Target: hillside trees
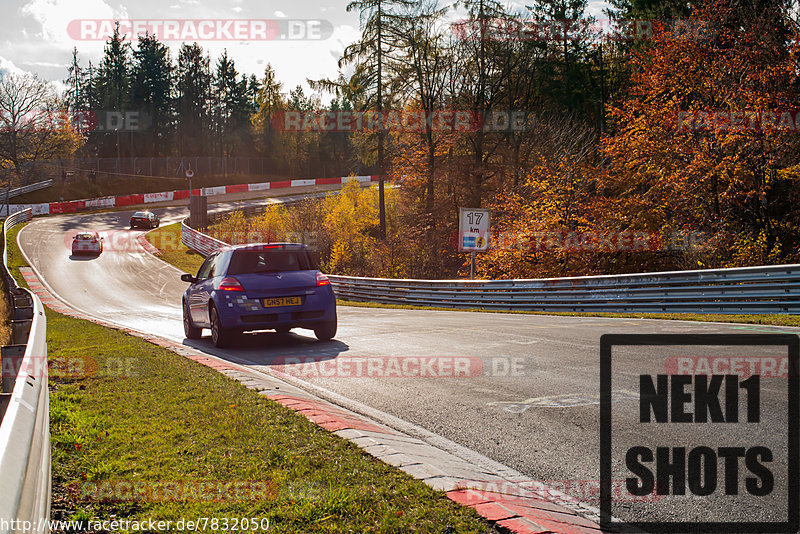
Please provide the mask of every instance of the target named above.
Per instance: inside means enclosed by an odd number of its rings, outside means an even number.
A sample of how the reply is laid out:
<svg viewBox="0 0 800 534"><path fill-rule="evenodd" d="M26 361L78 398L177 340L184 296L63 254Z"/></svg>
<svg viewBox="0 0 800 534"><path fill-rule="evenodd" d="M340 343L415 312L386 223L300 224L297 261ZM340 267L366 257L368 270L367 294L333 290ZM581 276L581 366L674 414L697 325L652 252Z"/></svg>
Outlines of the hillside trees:
<svg viewBox="0 0 800 534"><path fill-rule="evenodd" d="M67 157L73 153L80 143L80 139L67 115L65 103L58 99L52 84L33 75L27 74L2 74L0 78L0 168L12 170L22 181L27 181L26 171L33 165L47 159Z"/></svg>
<svg viewBox="0 0 800 534"><path fill-rule="evenodd" d="M723 266L788 261L798 256L797 164L799 156L796 124L784 122L798 105L796 58L789 37L791 30L787 9L782 3L732 5L719 0L707 1L691 19L708 24L706 39L677 38L672 32L656 30L653 46L636 54L635 90L612 107L611 114L619 132L607 140L602 148L609 164L604 183L608 213L631 224L669 231L696 230L712 235L713 245L706 256L698 260L703 265Z"/></svg>

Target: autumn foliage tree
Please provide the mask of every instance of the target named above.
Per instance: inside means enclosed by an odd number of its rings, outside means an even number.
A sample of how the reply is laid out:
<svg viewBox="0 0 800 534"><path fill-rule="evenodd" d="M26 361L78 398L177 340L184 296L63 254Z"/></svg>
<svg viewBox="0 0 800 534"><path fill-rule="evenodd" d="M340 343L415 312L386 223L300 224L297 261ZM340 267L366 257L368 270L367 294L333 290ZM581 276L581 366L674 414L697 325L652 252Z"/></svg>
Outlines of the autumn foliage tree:
<svg viewBox="0 0 800 534"><path fill-rule="evenodd" d="M37 77L27 74L0 74L0 169L11 169L16 175L21 176L43 160L70 156L80 144L80 138L69 117L64 103L58 99L52 84Z"/></svg>
<svg viewBox="0 0 800 534"><path fill-rule="evenodd" d="M610 107L610 116L617 133L604 141L600 206L619 227L661 232L702 231L709 236L708 245L699 257L683 255L674 267L720 267L797 261L798 253L798 159L797 125L793 120L798 105L796 32L785 4L780 2L729 2L722 0L707 0L689 19L688 28L696 29L687 34L656 26L651 44L638 51L633 60L636 72L630 93Z"/></svg>
<svg viewBox="0 0 800 534"><path fill-rule="evenodd" d="M598 221L593 209L594 177L593 158L595 140L592 128L571 117L547 117L538 122L536 131L539 135L531 157L530 167L525 171L521 186L514 189L505 189L494 195L491 206L493 217L493 239L490 251L478 257L478 272L485 278L516 278L592 273L604 267L597 260L599 255L589 247L585 250L574 243L563 246L567 236L578 236L589 230L598 230Z"/></svg>

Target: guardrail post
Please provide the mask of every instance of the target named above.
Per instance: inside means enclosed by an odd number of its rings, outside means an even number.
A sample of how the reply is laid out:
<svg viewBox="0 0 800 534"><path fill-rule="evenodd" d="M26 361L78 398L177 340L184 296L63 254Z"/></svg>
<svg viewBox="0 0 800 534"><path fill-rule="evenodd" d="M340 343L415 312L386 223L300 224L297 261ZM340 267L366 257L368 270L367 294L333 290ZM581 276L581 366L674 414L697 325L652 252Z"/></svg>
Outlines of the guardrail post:
<svg viewBox="0 0 800 534"><path fill-rule="evenodd" d="M32 321L31 319L24 320L11 320L12 337L13 343L16 344L23 342L27 343L28 337L30 332Z"/></svg>
<svg viewBox="0 0 800 534"><path fill-rule="evenodd" d="M27 293L17 290L19 293L13 295L13 303L14 307L32 307L32 302L29 295Z"/></svg>
<svg viewBox="0 0 800 534"><path fill-rule="evenodd" d="M11 393L0 393L0 420L1 422L5 414L10 401Z"/></svg>
<svg viewBox="0 0 800 534"><path fill-rule="evenodd" d="M14 385L20 369L27 345L21 344L16 344L12 345L7 345L0 347L0 360L2 360L2 392L9 393L13 392Z"/></svg>
<svg viewBox="0 0 800 534"><path fill-rule="evenodd" d="M12 289L13 320L31 320L33 317L33 303L28 294L17 290L16 294ZM7 287L11 287L11 285L7 283Z"/></svg>
<svg viewBox="0 0 800 534"><path fill-rule="evenodd" d="M31 320L33 317L33 306L14 306L14 320Z"/></svg>

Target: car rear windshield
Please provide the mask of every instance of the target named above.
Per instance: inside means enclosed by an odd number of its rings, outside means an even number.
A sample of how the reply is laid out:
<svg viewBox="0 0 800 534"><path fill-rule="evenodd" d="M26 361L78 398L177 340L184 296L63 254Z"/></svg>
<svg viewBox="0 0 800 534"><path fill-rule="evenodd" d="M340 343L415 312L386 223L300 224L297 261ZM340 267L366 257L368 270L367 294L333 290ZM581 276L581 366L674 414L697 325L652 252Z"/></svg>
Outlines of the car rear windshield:
<svg viewBox="0 0 800 534"><path fill-rule="evenodd" d="M133 217L142 218L147 218L148 214L149 213L143 212L138 212L134 213Z"/></svg>
<svg viewBox="0 0 800 534"><path fill-rule="evenodd" d="M263 249L249 249L235 250L232 255L228 271L230 275L266 272L275 272L308 270L317 269L307 250L303 248L288 249L282 248L265 248Z"/></svg>
<svg viewBox="0 0 800 534"><path fill-rule="evenodd" d="M82 234L77 234L77 239L82 240L91 240L94 238L94 234L84 233L80 233Z"/></svg>

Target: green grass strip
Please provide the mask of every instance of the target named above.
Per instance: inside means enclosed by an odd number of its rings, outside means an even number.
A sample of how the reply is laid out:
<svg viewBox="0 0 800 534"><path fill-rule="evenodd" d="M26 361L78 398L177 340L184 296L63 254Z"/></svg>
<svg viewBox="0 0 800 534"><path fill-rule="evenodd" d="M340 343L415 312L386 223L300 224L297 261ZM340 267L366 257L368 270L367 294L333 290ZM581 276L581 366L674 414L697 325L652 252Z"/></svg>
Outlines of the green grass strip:
<svg viewBox="0 0 800 534"><path fill-rule="evenodd" d="M147 233L146 238L151 244L160 250L160 257L165 261L177 267L185 272L195 274L204 260L202 255L187 247L182 243L180 238L181 228L181 222L171 224L162 226Z"/></svg>
<svg viewBox="0 0 800 534"><path fill-rule="evenodd" d="M200 520L204 518L269 518L269 532L301 533L490 532L490 527L472 510L456 504L427 485L361 451L351 443L320 428L303 417L211 369L131 335L47 310L47 338L51 370L50 387L54 518L142 520ZM9 234L9 261L13 273L20 279L18 268L25 264L15 242L20 226ZM203 531L233 531L231 521L225 530L218 521L216 530L209 522ZM235 498L229 498L225 484L233 484Z"/></svg>
<svg viewBox="0 0 800 534"><path fill-rule="evenodd" d="M706 322L737 323L759 325L800 326L800 317L795 315L769 314L703 314L681 313L615 313L593 312L555 312L512 310L499 310L472 308L457 308L390 304L337 300L337 304L346 306L395 309L403 309L497 313L556 316L593 317L624 318L664 320L673 320Z"/></svg>

